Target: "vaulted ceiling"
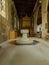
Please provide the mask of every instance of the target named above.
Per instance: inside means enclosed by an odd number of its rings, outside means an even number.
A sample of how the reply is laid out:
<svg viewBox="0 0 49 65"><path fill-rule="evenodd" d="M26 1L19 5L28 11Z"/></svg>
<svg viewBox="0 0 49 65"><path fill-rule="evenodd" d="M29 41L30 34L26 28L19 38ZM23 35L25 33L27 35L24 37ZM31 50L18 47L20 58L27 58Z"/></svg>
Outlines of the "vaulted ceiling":
<svg viewBox="0 0 49 65"><path fill-rule="evenodd" d="M19 17L24 17L26 15L31 16L32 13L37 0L14 0L14 1L17 11Z"/></svg>

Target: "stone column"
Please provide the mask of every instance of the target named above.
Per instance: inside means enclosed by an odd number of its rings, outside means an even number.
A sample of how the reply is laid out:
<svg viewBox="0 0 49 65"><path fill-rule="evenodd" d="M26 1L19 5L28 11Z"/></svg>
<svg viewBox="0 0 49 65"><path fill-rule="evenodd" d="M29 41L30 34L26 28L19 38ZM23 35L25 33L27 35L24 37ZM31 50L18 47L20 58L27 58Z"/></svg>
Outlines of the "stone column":
<svg viewBox="0 0 49 65"><path fill-rule="evenodd" d="M36 35L37 31L37 19L38 15L39 7L37 6L34 13L34 32Z"/></svg>
<svg viewBox="0 0 49 65"><path fill-rule="evenodd" d="M46 38L45 37L47 33L46 25L47 23L47 12L48 0L42 0L42 38Z"/></svg>

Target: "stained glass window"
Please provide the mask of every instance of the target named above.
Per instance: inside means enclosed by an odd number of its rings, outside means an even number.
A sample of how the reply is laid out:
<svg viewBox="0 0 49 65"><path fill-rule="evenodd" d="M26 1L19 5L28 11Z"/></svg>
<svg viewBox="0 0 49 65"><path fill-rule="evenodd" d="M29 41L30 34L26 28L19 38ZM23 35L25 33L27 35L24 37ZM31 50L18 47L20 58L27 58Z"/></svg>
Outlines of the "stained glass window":
<svg viewBox="0 0 49 65"><path fill-rule="evenodd" d="M5 17L5 0L0 0L0 14Z"/></svg>

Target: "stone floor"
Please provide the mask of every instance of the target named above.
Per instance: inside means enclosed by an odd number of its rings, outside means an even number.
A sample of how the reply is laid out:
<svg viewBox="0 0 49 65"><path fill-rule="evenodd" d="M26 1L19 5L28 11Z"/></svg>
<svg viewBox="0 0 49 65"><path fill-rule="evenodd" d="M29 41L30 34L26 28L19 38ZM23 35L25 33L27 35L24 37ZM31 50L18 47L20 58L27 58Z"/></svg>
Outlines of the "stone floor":
<svg viewBox="0 0 49 65"><path fill-rule="evenodd" d="M11 44L6 42L6 43L0 45L1 46L3 47L0 49L0 65L49 65L49 42L46 41L42 39L37 38L32 38L32 39L40 41L38 42L41 42L36 45L15 45L11 43Z"/></svg>

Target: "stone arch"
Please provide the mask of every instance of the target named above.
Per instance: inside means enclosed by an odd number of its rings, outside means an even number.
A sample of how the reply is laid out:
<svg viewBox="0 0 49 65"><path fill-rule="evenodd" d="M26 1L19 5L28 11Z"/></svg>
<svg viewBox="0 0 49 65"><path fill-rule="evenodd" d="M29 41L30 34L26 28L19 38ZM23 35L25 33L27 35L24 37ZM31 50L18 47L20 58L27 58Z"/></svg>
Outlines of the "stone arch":
<svg viewBox="0 0 49 65"><path fill-rule="evenodd" d="M42 22L42 17L41 10L41 6L40 4L37 16L37 25L41 24Z"/></svg>
<svg viewBox="0 0 49 65"><path fill-rule="evenodd" d="M48 27L48 34L49 32L49 2L48 0L47 12L48 12L47 15Z"/></svg>

